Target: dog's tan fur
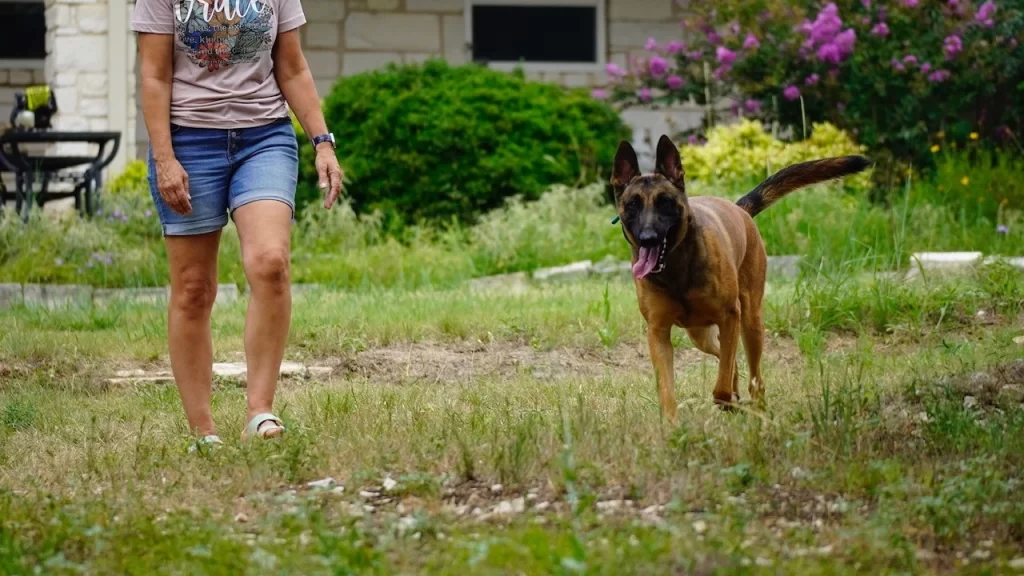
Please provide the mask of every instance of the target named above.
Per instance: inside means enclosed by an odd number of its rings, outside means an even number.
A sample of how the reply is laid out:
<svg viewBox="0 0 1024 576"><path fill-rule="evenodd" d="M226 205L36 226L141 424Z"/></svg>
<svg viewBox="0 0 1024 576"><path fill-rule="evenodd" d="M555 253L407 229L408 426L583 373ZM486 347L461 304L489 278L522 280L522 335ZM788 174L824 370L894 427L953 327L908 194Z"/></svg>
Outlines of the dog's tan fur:
<svg viewBox="0 0 1024 576"><path fill-rule="evenodd" d="M655 173L647 175L640 174L634 150L626 141L620 145L611 182L624 235L632 247L632 263L637 263L639 247L636 231L644 228L648 243L654 228L664 228L664 269L634 281L640 310L647 323L647 338L657 381L659 401L663 415L673 422L676 417L673 352L670 336L673 325L684 328L698 349L719 359L719 370L713 394L716 403L729 408L739 397L737 351L742 338L749 366L749 395L761 405L764 401L764 384L760 365L764 336L761 310L768 262L763 242L752 217L786 195L803 187L860 172L871 164L861 156L838 157L792 165L770 177L736 203L714 197L687 198L679 149L664 135L658 143Z"/></svg>

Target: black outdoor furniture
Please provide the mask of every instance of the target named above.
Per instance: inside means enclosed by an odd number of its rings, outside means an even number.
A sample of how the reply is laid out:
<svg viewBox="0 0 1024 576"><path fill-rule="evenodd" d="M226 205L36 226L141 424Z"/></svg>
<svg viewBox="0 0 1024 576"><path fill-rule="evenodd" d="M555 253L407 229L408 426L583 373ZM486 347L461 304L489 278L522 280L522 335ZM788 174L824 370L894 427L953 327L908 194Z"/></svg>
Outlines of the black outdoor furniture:
<svg viewBox="0 0 1024 576"><path fill-rule="evenodd" d="M74 196L76 209L84 215L94 215L100 208L100 193L102 171L114 158L120 146L121 133L112 131L90 132L38 130L10 130L0 135L0 171L9 171L15 173L15 189L13 193L17 212L23 220L27 221L33 202L41 208L45 202ZM28 150L51 144L82 142L96 145L98 149L95 154L76 156L48 156L37 150ZM74 184L72 192L54 192L49 189L51 183L68 180ZM10 192L0 184L0 212L5 208ZM75 173L74 169L83 167L84 171Z"/></svg>

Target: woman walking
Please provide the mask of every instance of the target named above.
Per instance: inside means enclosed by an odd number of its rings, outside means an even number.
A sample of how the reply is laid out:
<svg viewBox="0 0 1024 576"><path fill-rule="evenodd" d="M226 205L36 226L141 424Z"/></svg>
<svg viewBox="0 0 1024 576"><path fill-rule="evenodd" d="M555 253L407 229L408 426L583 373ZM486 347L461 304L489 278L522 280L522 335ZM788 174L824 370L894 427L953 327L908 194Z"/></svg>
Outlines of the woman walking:
<svg viewBox="0 0 1024 576"><path fill-rule="evenodd" d="M247 424L241 437L272 438L284 432L283 422L273 413L273 401L291 318L290 269L290 230L294 213L298 166L297 138L287 113L289 105L316 148L316 166L326 209L330 209L340 193L342 176L334 151L334 139L327 129L316 88L300 46L299 27L306 22L299 0L136 0L131 29L138 34L143 114L150 140L149 185L163 229L171 279L168 332L171 365L191 432L204 444L220 443L211 414L213 352L210 320L217 289L217 257L221 232L231 216L240 237L243 265L251 294L245 322L244 343L247 366Z"/></svg>

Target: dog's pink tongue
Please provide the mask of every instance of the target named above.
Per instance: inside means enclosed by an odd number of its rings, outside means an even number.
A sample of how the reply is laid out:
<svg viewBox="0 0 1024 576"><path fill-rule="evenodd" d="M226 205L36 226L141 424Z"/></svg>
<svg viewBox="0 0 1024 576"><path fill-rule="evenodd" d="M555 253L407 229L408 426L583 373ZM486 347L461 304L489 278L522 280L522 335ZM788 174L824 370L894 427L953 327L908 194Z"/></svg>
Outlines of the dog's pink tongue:
<svg viewBox="0 0 1024 576"><path fill-rule="evenodd" d="M633 274L636 279L641 279L650 273L656 267L658 251L652 248L641 247L639 250L638 259L632 269Z"/></svg>

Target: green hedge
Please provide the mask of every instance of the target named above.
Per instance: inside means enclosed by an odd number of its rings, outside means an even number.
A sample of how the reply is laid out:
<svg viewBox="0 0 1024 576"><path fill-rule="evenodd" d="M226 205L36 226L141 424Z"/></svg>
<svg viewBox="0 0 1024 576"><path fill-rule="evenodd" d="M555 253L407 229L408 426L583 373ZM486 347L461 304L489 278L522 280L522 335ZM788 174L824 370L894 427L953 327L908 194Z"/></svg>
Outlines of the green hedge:
<svg viewBox="0 0 1024 576"><path fill-rule="evenodd" d="M586 91L565 89L551 84L525 80L521 73L505 73L475 65L453 66L437 59L421 65L391 66L387 68L340 79L324 101L326 121L338 140L337 154L348 178L347 192L358 212L382 211L391 226L424 221L474 221L478 215L498 207L511 195L533 200L552 185L590 182L607 176L618 142L631 133L611 106L593 100ZM310 145L304 141L299 201L302 206L320 198Z"/></svg>

